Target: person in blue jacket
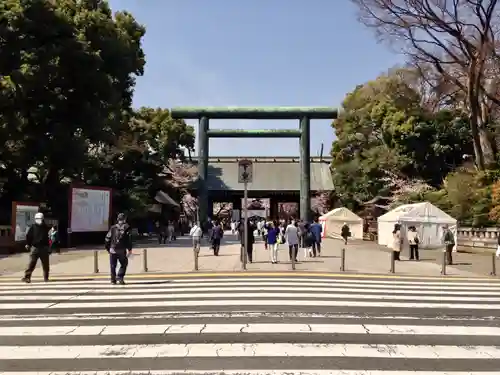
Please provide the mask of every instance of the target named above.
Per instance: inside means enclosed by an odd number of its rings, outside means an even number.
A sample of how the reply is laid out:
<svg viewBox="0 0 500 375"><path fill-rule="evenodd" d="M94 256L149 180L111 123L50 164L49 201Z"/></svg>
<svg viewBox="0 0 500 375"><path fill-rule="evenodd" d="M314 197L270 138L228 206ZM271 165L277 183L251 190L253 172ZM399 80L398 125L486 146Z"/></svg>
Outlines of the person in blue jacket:
<svg viewBox="0 0 500 375"><path fill-rule="evenodd" d="M267 230L267 241L269 248L270 246L271 254L271 260L272 264L277 264L278 262L278 250L279 246L278 239L280 236L280 229L276 222L273 222L268 225Z"/></svg>
<svg viewBox="0 0 500 375"><path fill-rule="evenodd" d="M312 248L313 256L316 257L316 253L319 257L321 253L321 247L322 231L323 229L317 218L316 218L311 226L310 225L310 230L314 236L314 241L312 245Z"/></svg>

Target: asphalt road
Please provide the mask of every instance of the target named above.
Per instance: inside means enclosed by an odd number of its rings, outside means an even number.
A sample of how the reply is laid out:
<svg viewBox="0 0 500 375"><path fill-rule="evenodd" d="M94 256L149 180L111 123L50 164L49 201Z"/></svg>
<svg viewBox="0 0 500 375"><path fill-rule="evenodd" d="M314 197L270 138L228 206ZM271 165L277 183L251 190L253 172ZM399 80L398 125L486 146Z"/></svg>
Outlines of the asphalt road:
<svg viewBox="0 0 500 375"><path fill-rule="evenodd" d="M35 281L30 285L0 281L0 374L104 374L114 371L125 374L248 374L386 375L391 374L497 374L500 367L500 282L491 280L416 279L369 276L343 277L268 276L264 274L250 277L202 277L151 279L134 279L124 286L112 286L105 280L86 280L44 283Z"/></svg>

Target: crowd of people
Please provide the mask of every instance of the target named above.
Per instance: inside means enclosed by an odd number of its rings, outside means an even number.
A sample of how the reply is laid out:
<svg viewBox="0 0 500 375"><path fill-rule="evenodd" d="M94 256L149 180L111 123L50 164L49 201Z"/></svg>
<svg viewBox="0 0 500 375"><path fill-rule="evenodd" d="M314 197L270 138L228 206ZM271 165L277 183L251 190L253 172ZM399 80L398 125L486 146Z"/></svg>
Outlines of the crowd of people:
<svg viewBox="0 0 500 375"><path fill-rule="evenodd" d="M257 238L261 238L266 249L270 250L270 261L274 264L278 263L278 252L282 245L287 247L290 260L298 261L299 248L304 249L304 258L320 256L321 254L322 225L316 220L311 223L293 219L289 220L266 220L259 218L251 218L246 221L247 229L245 233L245 221L243 220L230 222L230 229L233 235L237 234L243 248L246 242L247 260L252 264L254 245ZM199 250L201 242L203 236L207 236L215 256L219 255L220 244L224 234L224 223L216 221L209 221L206 227L202 228L199 224L194 224L191 229L190 234L193 239L193 245L195 250Z"/></svg>

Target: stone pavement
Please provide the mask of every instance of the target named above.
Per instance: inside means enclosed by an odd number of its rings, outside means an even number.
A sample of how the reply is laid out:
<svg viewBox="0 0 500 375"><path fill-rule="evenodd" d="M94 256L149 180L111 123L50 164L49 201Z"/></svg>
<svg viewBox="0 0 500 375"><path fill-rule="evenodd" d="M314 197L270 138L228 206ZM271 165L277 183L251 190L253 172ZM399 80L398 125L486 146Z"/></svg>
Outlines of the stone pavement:
<svg viewBox="0 0 500 375"><path fill-rule="evenodd" d="M148 273L179 273L192 272L194 268L193 252L191 248L191 239L181 236L174 244L160 245L151 242L143 246L137 245L130 260L128 273L143 273L143 248L147 248ZM388 274L390 267L390 250L372 242L354 241L346 247L346 272L351 273L376 274ZM203 244L199 259L199 272L232 272L241 270L239 243L235 236L228 234L223 241L219 256L215 257L209 248L207 241ZM51 275L92 275L94 268L94 250L84 250L51 256ZM296 271L339 273L340 267L340 256L343 245L341 241L333 239L326 239L323 244L322 257L304 259L304 254L300 250L299 261L296 265ZM407 251L403 252L402 261L396 263L396 275L440 276L442 252L423 250L420 263L407 260ZM455 253L455 266L447 267L447 275L465 277L487 277L491 271L491 256ZM254 262L246 267L248 271L271 271L280 272L292 270L288 257L288 247L283 245L279 252L280 264L271 264L269 251L265 250L262 242L256 242L254 249ZM20 277L27 262L27 254L17 255L17 263L9 268L10 259L0 259L0 272L5 276ZM105 250L98 250L99 270L101 274L108 274L108 255ZM39 266L33 276L41 276L41 270Z"/></svg>

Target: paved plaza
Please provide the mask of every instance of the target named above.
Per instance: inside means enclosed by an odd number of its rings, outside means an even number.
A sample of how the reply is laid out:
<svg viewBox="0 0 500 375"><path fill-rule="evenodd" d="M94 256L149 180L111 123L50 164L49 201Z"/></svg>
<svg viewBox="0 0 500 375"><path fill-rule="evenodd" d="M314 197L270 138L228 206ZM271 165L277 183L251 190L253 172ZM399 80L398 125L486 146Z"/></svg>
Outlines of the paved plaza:
<svg viewBox="0 0 500 375"><path fill-rule="evenodd" d="M190 237L180 237L175 243L160 245L151 240L138 243L130 260L128 274L144 273L144 249L147 249L147 263L148 273L185 273L194 271L194 259ZM389 274L390 262L391 257L389 249L368 241L353 241L346 246L345 272L363 274ZM206 240L199 256L199 272L233 272L242 270L240 259L240 246L236 236L226 233L219 256L215 258ZM92 275L95 267L94 249L89 248L82 250L73 250L51 256L51 276ZM321 257L305 258L301 249L295 271L303 271L325 273L336 273L340 272L342 241L334 239L324 239ZM408 260L408 254L403 252L402 261L395 263L395 274L402 276L440 276L442 251L434 250L423 250L420 262ZM492 257L486 255L458 253L455 257L455 265L446 268L447 276L472 277L488 277L492 267ZM283 245L279 252L280 264L271 264L270 259L270 252L264 249L263 241L258 241L254 247L254 262L247 265L247 271L262 271L277 272L292 271L292 265L288 258L288 247ZM0 273L3 277L20 278L28 260L28 253L0 259ZM98 249L98 261L99 275L109 274L108 255L104 249ZM41 277L41 266L35 270L34 277Z"/></svg>

